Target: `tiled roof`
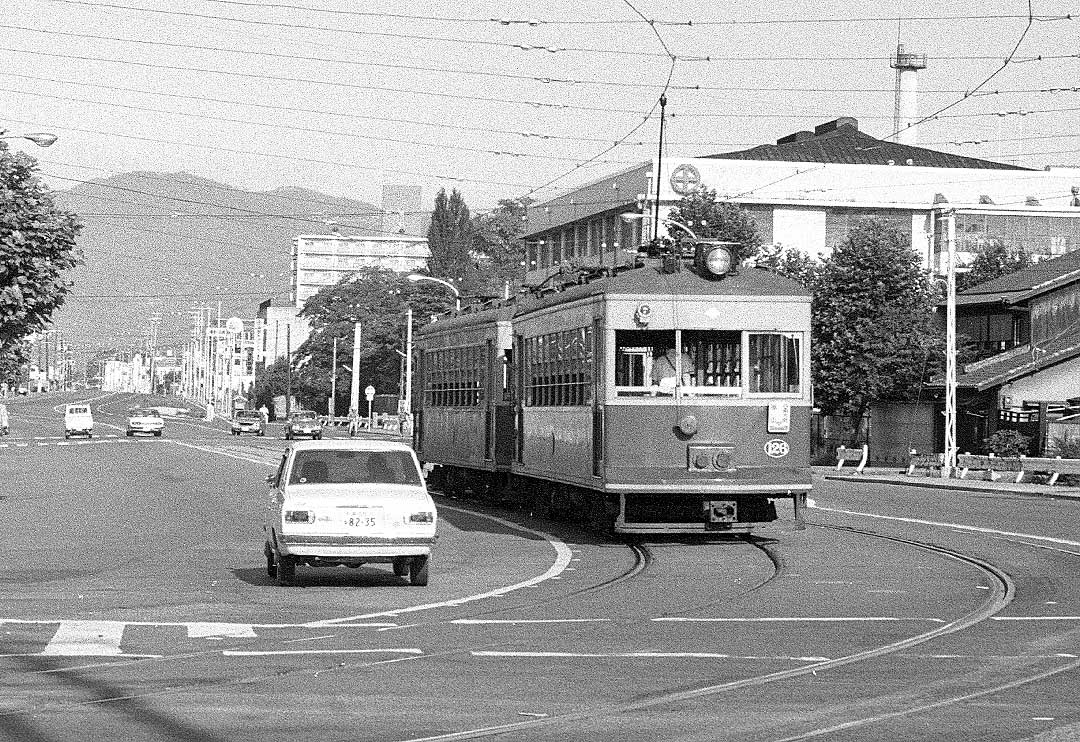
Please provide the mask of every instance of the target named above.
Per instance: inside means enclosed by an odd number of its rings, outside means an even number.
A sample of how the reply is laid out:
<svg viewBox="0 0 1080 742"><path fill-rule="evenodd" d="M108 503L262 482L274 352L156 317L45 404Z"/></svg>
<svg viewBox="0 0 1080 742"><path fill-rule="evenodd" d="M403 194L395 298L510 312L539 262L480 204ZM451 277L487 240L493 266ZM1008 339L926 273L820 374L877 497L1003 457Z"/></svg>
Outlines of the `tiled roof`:
<svg viewBox="0 0 1080 742"><path fill-rule="evenodd" d="M1065 284L1080 280L1080 249L1049 260L1044 260L1014 273L991 280L970 288L958 294L957 299L958 305L964 305L1000 302L1015 303L1040 295Z"/></svg>
<svg viewBox="0 0 1080 742"><path fill-rule="evenodd" d="M1075 358L1080 357L1080 334L1073 332L1050 341L1038 344L1033 350L1031 346L1023 346L975 364L967 366L964 373L958 375L957 385L983 391L1032 374L1038 371Z"/></svg>
<svg viewBox="0 0 1080 742"><path fill-rule="evenodd" d="M710 159L767 160L775 161L884 165L892 164L929 167L1013 170L1029 170L1023 167L941 152L934 150L877 139L858 130L857 123L841 123L836 128L820 133L802 132L792 141L767 145L760 145L746 150L705 156Z"/></svg>

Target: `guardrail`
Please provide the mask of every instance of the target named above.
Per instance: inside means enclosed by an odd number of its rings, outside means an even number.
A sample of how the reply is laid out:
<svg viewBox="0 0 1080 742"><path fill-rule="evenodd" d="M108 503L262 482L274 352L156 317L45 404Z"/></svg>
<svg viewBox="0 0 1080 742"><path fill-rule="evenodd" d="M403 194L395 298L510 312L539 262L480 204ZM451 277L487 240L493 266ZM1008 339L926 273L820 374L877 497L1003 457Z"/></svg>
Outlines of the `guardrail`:
<svg viewBox="0 0 1080 742"><path fill-rule="evenodd" d="M919 469L926 469L928 477L936 469L942 469L944 454L919 454L914 448L909 455L909 464L905 475L912 476Z"/></svg>
<svg viewBox="0 0 1080 742"><path fill-rule="evenodd" d="M860 448L848 448L841 446L836 449L836 458L837 460L836 471L841 471L846 462L857 462L854 471L858 474L862 474L866 465L868 457L868 446L864 445Z"/></svg>

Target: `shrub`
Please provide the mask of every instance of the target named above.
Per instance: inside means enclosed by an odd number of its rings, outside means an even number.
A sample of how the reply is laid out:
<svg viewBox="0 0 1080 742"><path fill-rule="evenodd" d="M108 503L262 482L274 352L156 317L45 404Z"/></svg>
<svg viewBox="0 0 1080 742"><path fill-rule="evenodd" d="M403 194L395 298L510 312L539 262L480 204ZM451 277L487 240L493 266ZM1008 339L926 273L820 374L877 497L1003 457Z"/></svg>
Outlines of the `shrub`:
<svg viewBox="0 0 1080 742"><path fill-rule="evenodd" d="M1080 458L1080 438L1071 438L1064 436L1054 436L1052 439L1052 449L1054 454L1063 458Z"/></svg>
<svg viewBox="0 0 1080 742"><path fill-rule="evenodd" d="M1005 457L1017 457L1028 452L1028 448L1031 438L1015 430L999 430L982 442L987 451L995 455Z"/></svg>

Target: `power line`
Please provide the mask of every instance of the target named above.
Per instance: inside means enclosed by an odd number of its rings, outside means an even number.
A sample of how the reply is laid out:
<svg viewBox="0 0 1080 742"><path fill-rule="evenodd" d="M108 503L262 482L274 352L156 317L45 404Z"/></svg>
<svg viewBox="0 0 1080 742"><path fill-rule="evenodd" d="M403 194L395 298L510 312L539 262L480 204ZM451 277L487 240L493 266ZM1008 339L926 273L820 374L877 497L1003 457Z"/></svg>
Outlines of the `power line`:
<svg viewBox="0 0 1080 742"><path fill-rule="evenodd" d="M88 0L51 0L55 2L71 5L84 6L197 19L228 22L248 25L265 26L295 30L310 30L368 38L373 37L407 41L438 42L500 48L510 50L581 53L592 55L650 57L669 56L644 51L570 47L535 46L480 39L470 39L360 30L345 28L247 19L186 11L153 9L103 2L92 2Z"/></svg>
<svg viewBox="0 0 1080 742"><path fill-rule="evenodd" d="M318 164L365 171L381 171L385 168L281 154L239 149L210 144L181 142L93 129L35 122L11 118L5 120L33 126L45 126L73 131L176 146L190 147L231 153ZM514 187L528 187L527 183L478 179L437 173L412 171L395 168L396 172L426 178L437 178L459 182L467 182Z"/></svg>
<svg viewBox="0 0 1080 742"><path fill-rule="evenodd" d="M41 97L118 108L208 120L249 125L298 132L321 134L373 141L446 149L452 149L469 152L557 161L576 161L577 158L556 155L536 154L506 150L495 150L452 144L427 142L416 140L367 135L355 132L324 129L287 124L281 124L251 119L232 118L201 113L166 110L152 107L49 94L38 91L34 92L0 88L0 92L6 92L35 97ZM607 161L613 164L620 164L627 161Z"/></svg>

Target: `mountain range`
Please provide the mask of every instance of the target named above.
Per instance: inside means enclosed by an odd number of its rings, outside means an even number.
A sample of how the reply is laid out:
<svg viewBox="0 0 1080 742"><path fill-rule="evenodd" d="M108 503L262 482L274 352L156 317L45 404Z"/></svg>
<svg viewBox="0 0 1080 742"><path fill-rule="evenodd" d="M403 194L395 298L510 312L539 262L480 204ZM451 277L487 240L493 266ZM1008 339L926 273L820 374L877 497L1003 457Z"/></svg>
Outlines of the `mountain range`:
<svg viewBox="0 0 1080 742"><path fill-rule="evenodd" d="M302 234L329 234L333 229L347 235L380 235L383 212L372 204L291 187L261 192L244 190L184 173L131 172L82 183L70 190L55 192L58 206L78 214L84 226L78 240L85 261L73 274L74 288L52 322L80 358L115 349L145 348L153 317L159 317L158 346L185 343L192 327L190 309L200 306L220 307L222 317L253 318L257 305L268 298L288 298L293 237Z"/></svg>

